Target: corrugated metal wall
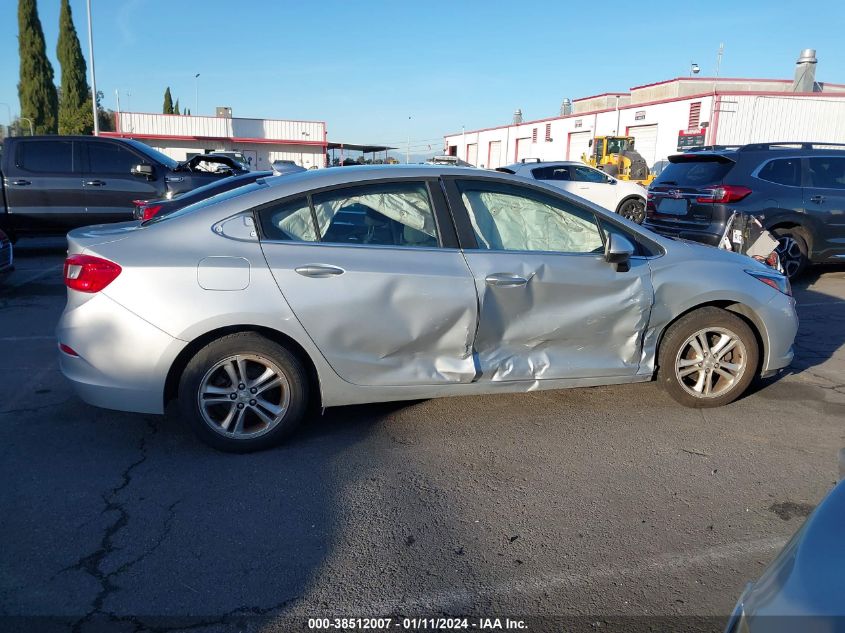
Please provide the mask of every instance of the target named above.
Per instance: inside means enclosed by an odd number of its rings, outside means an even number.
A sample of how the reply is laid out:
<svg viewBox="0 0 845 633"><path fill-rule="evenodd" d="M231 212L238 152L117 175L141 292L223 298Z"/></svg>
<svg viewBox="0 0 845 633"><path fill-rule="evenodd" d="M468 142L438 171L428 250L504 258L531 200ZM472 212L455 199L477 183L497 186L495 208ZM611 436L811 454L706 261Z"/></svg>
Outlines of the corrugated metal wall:
<svg viewBox="0 0 845 633"><path fill-rule="evenodd" d="M845 142L845 99L816 97L742 96L727 95L719 97L718 114L717 144L740 144L770 141L814 141Z"/></svg>
<svg viewBox="0 0 845 633"><path fill-rule="evenodd" d="M325 138L325 125L321 122L305 122L295 121L213 117L209 116L186 116L123 112L119 114L120 132L128 134L163 136L219 138L251 138L307 142L323 142Z"/></svg>

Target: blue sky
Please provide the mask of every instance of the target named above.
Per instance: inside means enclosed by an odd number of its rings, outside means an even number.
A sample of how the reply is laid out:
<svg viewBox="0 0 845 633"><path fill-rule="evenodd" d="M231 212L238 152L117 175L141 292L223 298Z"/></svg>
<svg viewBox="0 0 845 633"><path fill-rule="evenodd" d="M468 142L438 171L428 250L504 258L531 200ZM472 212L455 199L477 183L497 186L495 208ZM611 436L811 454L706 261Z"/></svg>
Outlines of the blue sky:
<svg viewBox="0 0 845 633"><path fill-rule="evenodd" d="M120 90L122 110L160 112L165 85L194 112L194 75L199 72L199 113L209 114L217 104L231 106L236 116L326 120L331 141L404 144L410 134L413 154L440 148L443 133L507 123L518 106L528 119L555 115L563 97L576 98L685 75L692 60L701 66L702 76L713 74L719 42L726 44L721 76L789 78L800 49L810 47L818 49L818 80L845 84L845 2L821 0L811 4L803 15L800 6L783 0L686 2L649 0L617 2L384 1L322 2L203 0L93 0L97 85L105 94L107 107L115 108L115 89ZM16 85L18 73L16 0L0 0L0 100L19 110ZM37 0L57 83L59 68L55 58L59 0ZM71 0L74 17L87 56L85 0ZM6 108L0 105L0 117L6 122Z"/></svg>

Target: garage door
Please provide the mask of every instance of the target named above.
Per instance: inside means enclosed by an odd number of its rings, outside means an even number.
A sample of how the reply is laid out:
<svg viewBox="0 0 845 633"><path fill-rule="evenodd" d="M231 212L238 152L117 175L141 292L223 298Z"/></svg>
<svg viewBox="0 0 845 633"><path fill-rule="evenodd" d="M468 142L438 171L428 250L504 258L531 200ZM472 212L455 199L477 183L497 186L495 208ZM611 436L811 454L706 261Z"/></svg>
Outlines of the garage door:
<svg viewBox="0 0 845 633"><path fill-rule="evenodd" d="M527 158L531 158L531 146L532 140L530 136L525 138L519 138L516 140L517 156L517 163Z"/></svg>
<svg viewBox="0 0 845 633"><path fill-rule="evenodd" d="M578 161L582 160L582 154L589 154L589 141L593 138L591 130L586 132L577 132L569 134L567 160Z"/></svg>
<svg viewBox="0 0 845 633"><path fill-rule="evenodd" d="M471 164L477 166L478 156L478 147L477 143L467 145L467 152L466 161Z"/></svg>
<svg viewBox="0 0 845 633"><path fill-rule="evenodd" d="M656 154L657 138L657 125L648 125L646 126L640 126L630 127L628 134L635 138L635 149L644 159L650 169L657 160Z"/></svg>
<svg viewBox="0 0 845 633"><path fill-rule="evenodd" d="M494 169L501 166L501 141L493 141L489 143L487 168Z"/></svg>

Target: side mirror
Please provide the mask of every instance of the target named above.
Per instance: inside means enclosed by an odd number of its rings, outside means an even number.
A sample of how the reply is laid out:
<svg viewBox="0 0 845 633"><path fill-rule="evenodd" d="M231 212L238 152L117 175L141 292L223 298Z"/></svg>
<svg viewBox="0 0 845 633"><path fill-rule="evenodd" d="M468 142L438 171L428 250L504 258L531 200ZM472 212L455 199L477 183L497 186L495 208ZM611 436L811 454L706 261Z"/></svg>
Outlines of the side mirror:
<svg viewBox="0 0 845 633"><path fill-rule="evenodd" d="M605 261L615 266L616 272L627 272L630 268L629 262L635 251L634 245L625 237L621 235L608 232L604 255Z"/></svg>
<svg viewBox="0 0 845 633"><path fill-rule="evenodd" d="M614 178L608 177L606 177L606 183L612 185L618 184L617 183L617 182Z"/></svg>
<svg viewBox="0 0 845 633"><path fill-rule="evenodd" d="M135 164L131 169L131 174L135 176L144 177L150 179L152 179L154 175L154 170L152 166L147 164Z"/></svg>

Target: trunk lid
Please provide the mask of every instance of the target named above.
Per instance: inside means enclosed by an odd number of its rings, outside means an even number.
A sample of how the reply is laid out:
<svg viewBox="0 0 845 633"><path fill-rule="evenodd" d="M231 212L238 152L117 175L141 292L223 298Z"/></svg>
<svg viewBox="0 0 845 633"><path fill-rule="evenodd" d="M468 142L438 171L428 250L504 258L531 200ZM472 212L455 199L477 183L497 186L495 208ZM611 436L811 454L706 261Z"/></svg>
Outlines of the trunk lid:
<svg viewBox="0 0 845 633"><path fill-rule="evenodd" d="M137 220L118 223L88 226L72 230L67 234L68 248L68 255L76 254L98 245L119 241L125 239L134 232L142 228Z"/></svg>

